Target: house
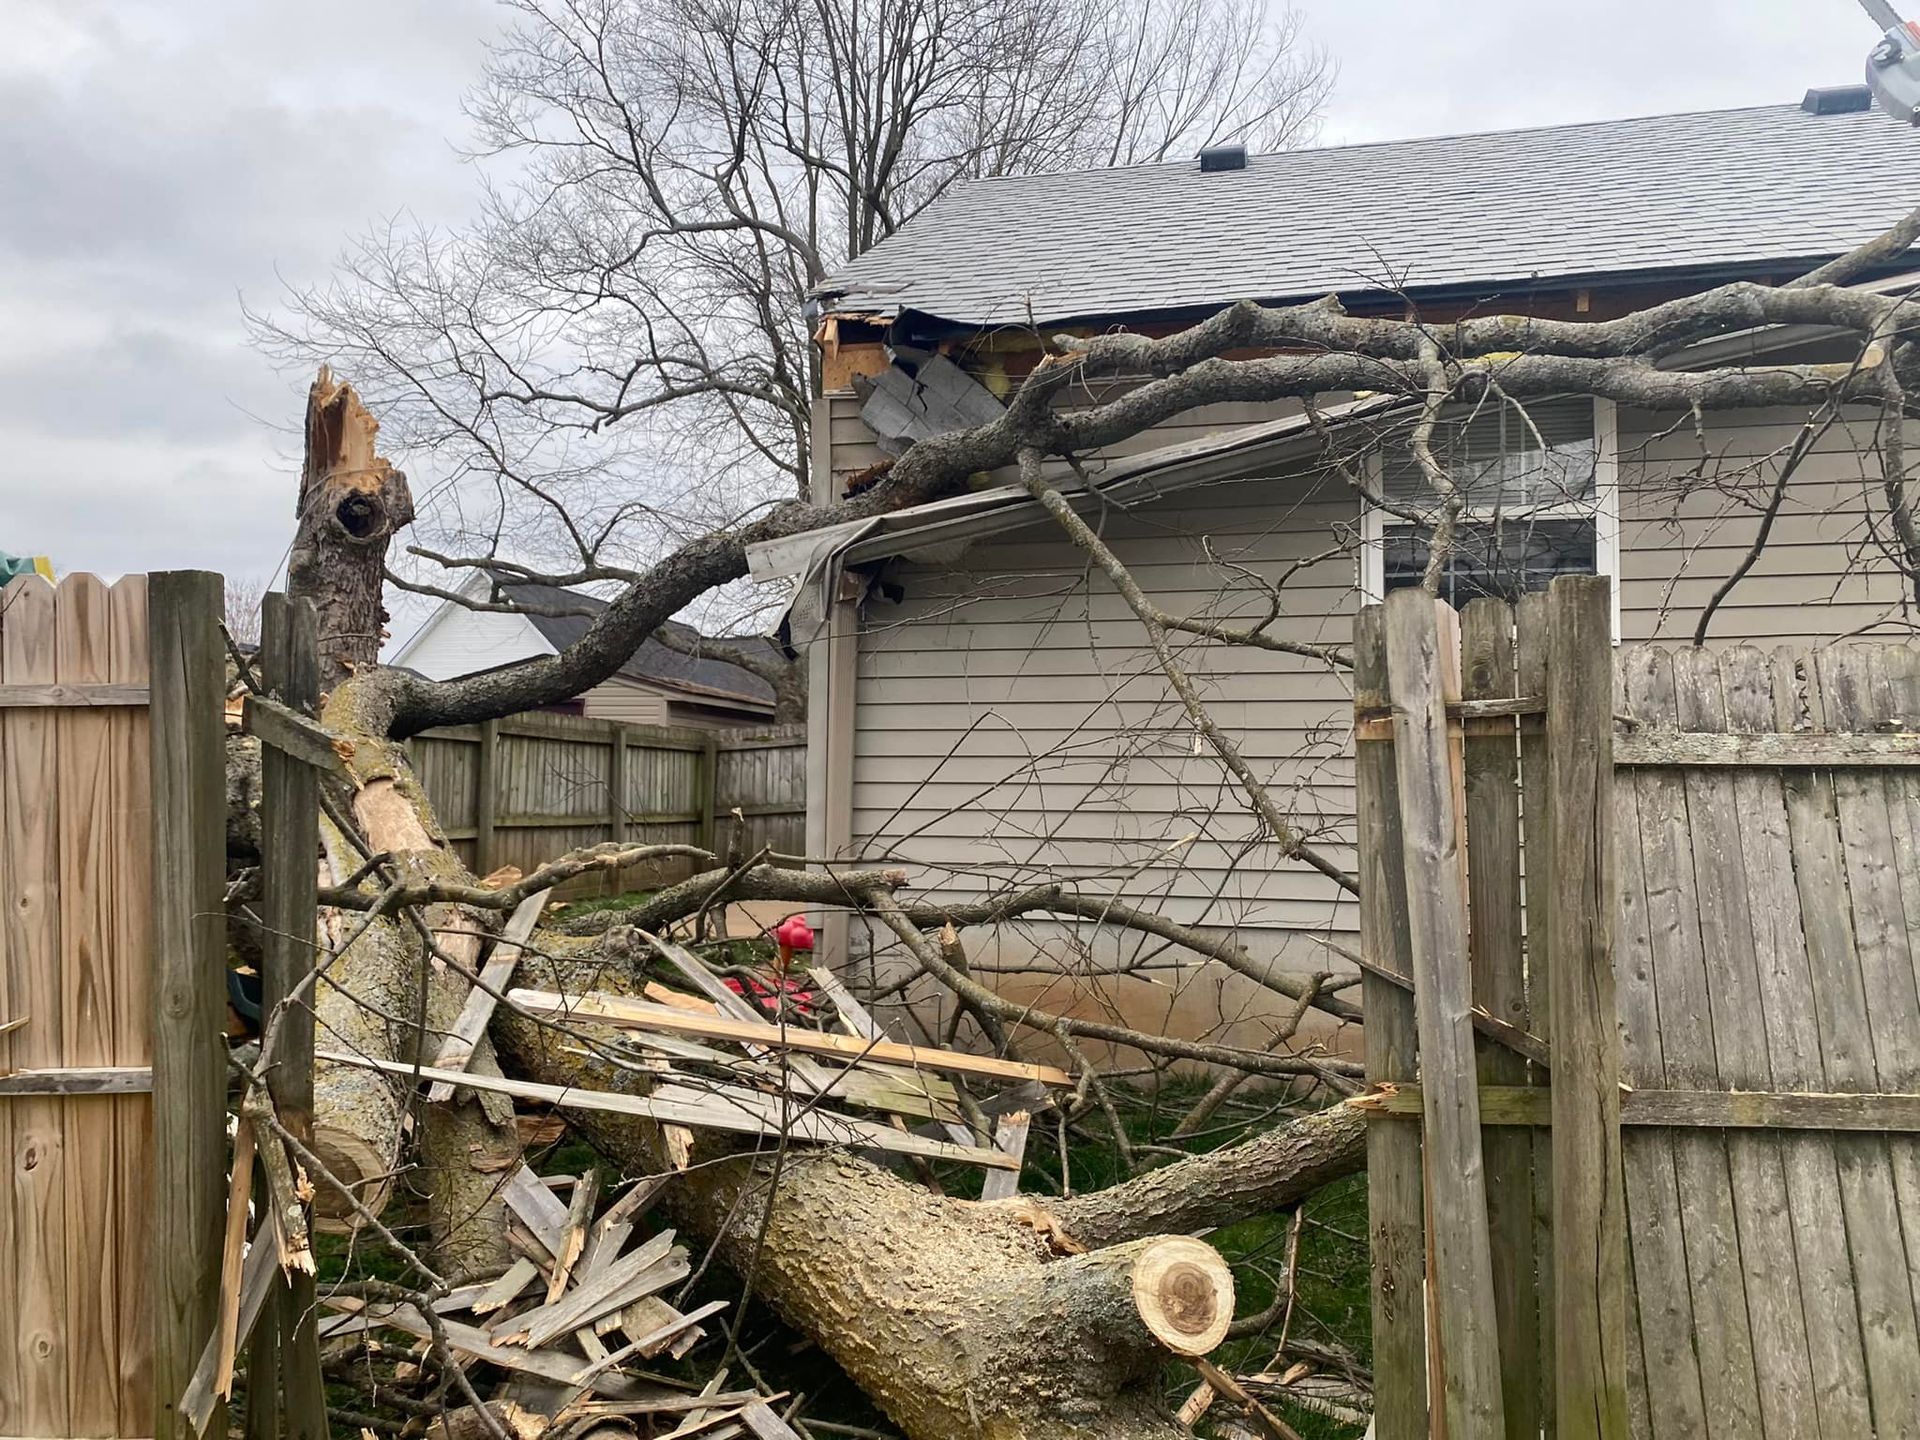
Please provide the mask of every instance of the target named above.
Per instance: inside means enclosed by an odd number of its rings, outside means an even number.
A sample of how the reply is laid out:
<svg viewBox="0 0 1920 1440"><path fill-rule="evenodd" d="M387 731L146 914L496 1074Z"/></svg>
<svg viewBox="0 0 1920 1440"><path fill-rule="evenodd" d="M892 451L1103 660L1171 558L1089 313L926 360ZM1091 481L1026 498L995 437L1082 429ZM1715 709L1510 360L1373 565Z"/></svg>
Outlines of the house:
<svg viewBox="0 0 1920 1440"><path fill-rule="evenodd" d="M1864 88L1843 87L1785 105L1064 174L962 184L819 290L828 388L814 416L816 497L829 500L909 441L991 411L1055 333L1172 332L1238 300L1302 301L1337 292L1349 312L1446 319L1479 312L1603 318L1738 278L1783 282L1881 232L1920 201L1920 136L1873 111ZM1170 691L1130 610L1023 491L996 475L964 495L756 549L756 573L796 579L795 637L811 657L809 853L908 866L917 885L957 899L1047 877L1133 898L1176 922L1231 931L1255 955L1291 971L1321 971L1358 928L1352 899L1307 867L1277 862ZM1362 499L1292 402L1193 410L1084 463L1092 488L1079 501L1142 586L1167 610L1245 621L1274 611L1271 633L1310 645L1346 643L1357 607L1417 578L1426 554L1403 409L1358 396L1325 416L1395 510ZM1615 577L1618 640L1689 639L1703 604L1748 554L1781 464L1808 416L1783 410L1671 416L1576 397L1450 416L1442 438L1474 497L1448 594L1518 593L1569 571ZM1910 622L1910 590L1875 541L1879 474L1861 446L1877 415L1847 416L1821 434L1791 478L1766 551L1714 616L1710 640L1767 645L1868 632L1887 639ZM1182 652L1214 715L1333 857L1352 865L1351 688L1343 670L1305 657L1213 645L1186 637ZM1213 966L1204 985L1149 978L1112 985L1099 1003L1193 1035L1260 1012L1272 999ZM1045 969L1146 952L1146 943L1053 924L1003 927L990 963ZM1845 358L1819 332L1772 330L1673 357L1673 365L1775 355ZM880 941L843 916L822 937L829 956L858 955ZM1041 976L1029 990L1064 1006L1070 990Z"/></svg>
<svg viewBox="0 0 1920 1440"><path fill-rule="evenodd" d="M559 652L579 638L606 602L589 595L552 586L509 581L478 571L459 590L469 601L486 602L497 585L499 601L525 608L520 612L485 611L445 600L394 654L389 664L410 668L435 681L471 675ZM690 627L671 621L668 628L681 644L673 649L650 637L612 677L555 709L584 716L633 723L718 728L767 725L774 717L774 688L767 680L730 660L696 653L703 637ZM732 642L762 648L770 662L783 659L771 641Z"/></svg>

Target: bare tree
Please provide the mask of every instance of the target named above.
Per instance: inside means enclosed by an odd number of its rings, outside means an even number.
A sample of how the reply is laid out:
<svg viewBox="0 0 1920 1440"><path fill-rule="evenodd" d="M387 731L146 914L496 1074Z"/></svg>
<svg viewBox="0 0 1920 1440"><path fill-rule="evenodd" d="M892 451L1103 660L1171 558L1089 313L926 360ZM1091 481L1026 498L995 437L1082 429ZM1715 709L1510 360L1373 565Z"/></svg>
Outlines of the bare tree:
<svg viewBox="0 0 1920 1440"><path fill-rule="evenodd" d="M808 302L813 288L966 178L1158 159L1229 137L1270 149L1310 138L1332 74L1291 13L1271 0L753 0L513 0L514 28L494 45L471 111L490 184L476 222L453 236L388 225L357 242L333 283L290 294L281 313L253 317L260 342L277 357L348 372L403 448L432 455L438 484L420 500L428 533L462 555L504 555L576 583L625 583L636 564L808 488L811 406L822 385ZM698 618L702 629L752 626L762 607L736 589ZM398 584L420 584L422 568L401 563Z"/></svg>
<svg viewBox="0 0 1920 1440"><path fill-rule="evenodd" d="M257 644L260 636L261 605L268 588L267 584L256 576L227 576L225 583L225 606L224 623L228 634L236 644L249 647Z"/></svg>

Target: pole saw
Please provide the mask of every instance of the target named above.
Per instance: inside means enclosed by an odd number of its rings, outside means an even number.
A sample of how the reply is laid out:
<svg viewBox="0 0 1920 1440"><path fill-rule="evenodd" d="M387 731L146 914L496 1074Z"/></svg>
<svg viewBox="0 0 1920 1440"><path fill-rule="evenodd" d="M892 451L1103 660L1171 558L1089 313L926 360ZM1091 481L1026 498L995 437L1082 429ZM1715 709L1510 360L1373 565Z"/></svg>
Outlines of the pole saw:
<svg viewBox="0 0 1920 1440"><path fill-rule="evenodd" d="M1884 32L1882 39L1869 55L1865 78L1881 109L1895 118L1920 127L1920 25L1903 20L1888 0L1859 0L1869 16Z"/></svg>

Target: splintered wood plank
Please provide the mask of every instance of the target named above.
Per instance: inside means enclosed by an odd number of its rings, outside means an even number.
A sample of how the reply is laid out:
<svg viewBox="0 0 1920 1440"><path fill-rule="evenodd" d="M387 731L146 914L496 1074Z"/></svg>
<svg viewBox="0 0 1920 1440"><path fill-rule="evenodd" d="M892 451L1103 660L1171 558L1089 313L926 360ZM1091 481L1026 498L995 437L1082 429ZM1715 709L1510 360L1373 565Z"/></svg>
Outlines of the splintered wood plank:
<svg viewBox="0 0 1920 1440"><path fill-rule="evenodd" d="M1018 1162L1022 1162L1028 1139L1031 1117L1027 1111L1015 1111L1001 1117L995 1127L994 1147ZM1009 1198L1019 1192L1020 1169L989 1171L984 1178L980 1199L984 1202Z"/></svg>
<svg viewBox="0 0 1920 1440"><path fill-rule="evenodd" d="M1553 1046L1556 1434L1563 1440L1627 1440L1625 1208L1620 1153L1619 1086L1621 1059L1614 977L1611 824L1613 670L1610 644L1611 585L1604 577L1560 577L1549 590L1548 767L1555 808L1550 832Z"/></svg>
<svg viewBox="0 0 1920 1440"><path fill-rule="evenodd" d="M1756 776L1690 769L1684 777L1691 831L1700 936L1710 1004L1717 1084L1736 1090L1765 1090L1771 1080L1742 824L1735 786ZM1784 1173L1776 1138L1756 1133L1734 1133L1725 1137L1747 1306L1759 1383L1758 1398L1765 1434L1783 1437L1818 1433L1812 1371ZM1696 648L1675 653L1677 719L1686 732L1719 733L1727 728L1724 686L1718 653Z"/></svg>
<svg viewBox="0 0 1920 1440"><path fill-rule="evenodd" d="M24 1067L49 1068L64 1064L60 940L57 711L16 708L0 714L5 740L5 811L0 816L0 874L7 889L3 919L11 984L10 1017L28 1020L10 1035L12 1061ZM11 1228L4 1243L12 1252L15 1286L0 1310L9 1311L17 1373L15 1386L0 1396L0 1415L9 1434L52 1437L74 1433L69 1429L64 1126L64 1101L46 1096L5 1101L12 1123L10 1164ZM22 577L0 592L0 651L9 683L52 684L56 677L55 589L36 577Z"/></svg>
<svg viewBox="0 0 1920 1440"><path fill-rule="evenodd" d="M1441 1362L1438 1380L1449 1435L1488 1436L1505 1432L1472 1023L1472 979L1467 967L1466 883L1456 774L1445 705L1457 696L1458 639L1452 611L1416 589L1390 595L1385 610L1397 786L1401 819L1420 1060L1426 1098L1424 1118L1431 1274Z"/></svg>
<svg viewBox="0 0 1920 1440"><path fill-rule="evenodd" d="M145 706L113 712L109 718L116 863L112 895L113 1063L124 1068L152 1066L152 795L150 718ZM149 1224L152 1181L152 1098L145 1092L112 1099L116 1155L115 1227L119 1381L119 1435L145 1435L152 1427L154 1406ZM112 586L110 670L112 681L145 686L149 680L148 585L145 575L128 575Z"/></svg>
<svg viewBox="0 0 1920 1440"><path fill-rule="evenodd" d="M1528 1023L1522 920L1517 733L1513 716L1465 720L1464 761L1470 907L1469 953L1474 1003L1503 1022L1525 1029ZM1523 1130L1483 1131L1487 1176L1487 1198L1507 1435L1514 1440L1532 1440L1539 1435L1542 1392L1534 1291L1532 1136ZM1468 701L1516 698L1512 608L1503 601L1482 598L1467 605L1461 615L1462 694ZM1478 1073L1482 1084L1523 1084L1528 1063L1510 1050L1482 1039L1478 1044Z"/></svg>
<svg viewBox="0 0 1920 1440"><path fill-rule="evenodd" d="M1734 786L1768 1071L1775 1091L1822 1091L1827 1088L1816 1004L1794 868L1783 776L1758 770L1735 777ZM1781 1164L1805 1330L1817 1427L1810 1423L1799 1433L1838 1437L1869 1434L1872 1425L1858 1312L1853 1299L1853 1274L1831 1137L1813 1134L1784 1134L1768 1138ZM1794 678L1789 671L1777 698L1775 666L1764 652L1744 647L1723 653L1720 663L1729 729L1737 733L1762 733L1797 720Z"/></svg>
<svg viewBox="0 0 1920 1440"><path fill-rule="evenodd" d="M1724 1136L1717 1133L1684 1132L1671 1135L1685 1264L1684 1277L1639 1271L1642 1285L1688 1284L1703 1401L1704 1428L1693 1433L1715 1438L1761 1435L1757 1381ZM1702 946L1685 777L1676 770L1648 769L1616 781L1637 785L1647 907L1665 1084L1671 1088L1708 1089L1717 1087L1711 1008ZM1638 721L1673 726L1676 704L1673 657L1658 647L1643 647L1624 657L1627 704ZM1651 1378L1656 1335L1652 1312L1643 1302L1641 1316Z"/></svg>
<svg viewBox="0 0 1920 1440"><path fill-rule="evenodd" d="M544 890L523 900L509 919L480 973L480 984L471 987L458 1018L443 1042L434 1064L444 1069L464 1071L490 1022L499 995L505 991L551 893ZM427 1091L429 1103L445 1103L452 1098L455 1086L438 1082Z"/></svg>
<svg viewBox="0 0 1920 1440"><path fill-rule="evenodd" d="M649 1029L760 1046L772 1050L785 1049L849 1060L870 1059L998 1079L1032 1080L1062 1088L1072 1086L1072 1077L1056 1067L885 1041L871 1041L720 1015L709 1017L615 995L591 992L574 997L518 988L510 993L510 1000L534 1013L599 1021L618 1028Z"/></svg>
<svg viewBox="0 0 1920 1440"><path fill-rule="evenodd" d="M1640 1384L1634 1400L1646 1428L1641 1433L1663 1440L1707 1433L1699 1368L1693 1345L1694 1316L1687 1273L1672 1136L1657 1128L1623 1136L1623 1163L1634 1286L1632 1310L1640 1343ZM1664 1076L1655 958L1649 924L1649 896L1642 856L1643 828L1635 776L1618 772L1613 785L1618 883L1616 957L1624 1077L1637 1091L1662 1085ZM1620 660L1624 670L1639 658L1630 650ZM1633 686L1620 703L1633 714Z"/></svg>
<svg viewBox="0 0 1920 1440"><path fill-rule="evenodd" d="M1872 1058L1861 1087L1896 1093L1920 1088L1920 992L1916 991L1911 929L1900 884L1886 781L1876 771L1836 770L1832 782L1842 863L1866 1020L1864 1040ZM1899 1225L1868 1234L1875 1246L1874 1264L1905 1275L1904 1287L1891 1274L1875 1278L1874 1301L1890 1308L1885 1324L1907 1344L1909 1356L1920 1351L1916 1330L1914 1259L1920 1252L1920 1156L1910 1139L1883 1140ZM1850 732L1872 731L1890 716L1893 704L1876 647L1836 646L1817 653L1815 667L1829 729ZM1883 1433L1920 1433L1920 1366L1908 1365L1904 1376L1874 1389L1875 1421ZM1863 1325L1881 1323L1878 1313L1868 1312L1863 1291Z"/></svg>
<svg viewBox="0 0 1920 1440"><path fill-rule="evenodd" d="M1424 1288L1424 1224L1420 1125L1409 1120L1381 1117L1368 1121L1368 1193L1376 1423L1382 1435L1420 1436L1428 1432L1426 1381L1427 1345ZM1356 791L1360 865L1362 942L1376 966L1406 979L1412 972L1406 905L1406 884L1390 722L1356 723ZM1412 1083L1417 1077L1416 1027L1412 991L1369 969L1363 976L1365 1063L1370 1083ZM1355 619L1354 678L1356 711L1388 706L1384 619L1380 606L1368 606Z"/></svg>

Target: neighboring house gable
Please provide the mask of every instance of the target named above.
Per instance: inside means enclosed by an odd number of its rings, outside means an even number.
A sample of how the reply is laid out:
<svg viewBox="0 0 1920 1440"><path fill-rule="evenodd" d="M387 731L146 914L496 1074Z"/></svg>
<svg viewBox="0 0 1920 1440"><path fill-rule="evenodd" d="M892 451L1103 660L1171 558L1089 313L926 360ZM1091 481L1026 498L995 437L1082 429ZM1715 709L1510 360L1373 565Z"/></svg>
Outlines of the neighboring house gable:
<svg viewBox="0 0 1920 1440"><path fill-rule="evenodd" d="M529 607L531 613L476 610L447 600L394 655L390 663L413 669L431 679L452 679L558 653L579 639L605 602L595 597L540 584L500 583L502 599ZM613 676L579 695L574 703L586 716L633 723L689 725L711 727L765 724L773 715L773 690L766 680L726 660L684 655L649 638ZM477 574L460 589L470 600L484 600L495 586L490 576ZM690 627L674 625L689 641L700 638ZM769 657L777 653L771 642L764 642ZM545 610L582 612L566 614L536 613Z"/></svg>

